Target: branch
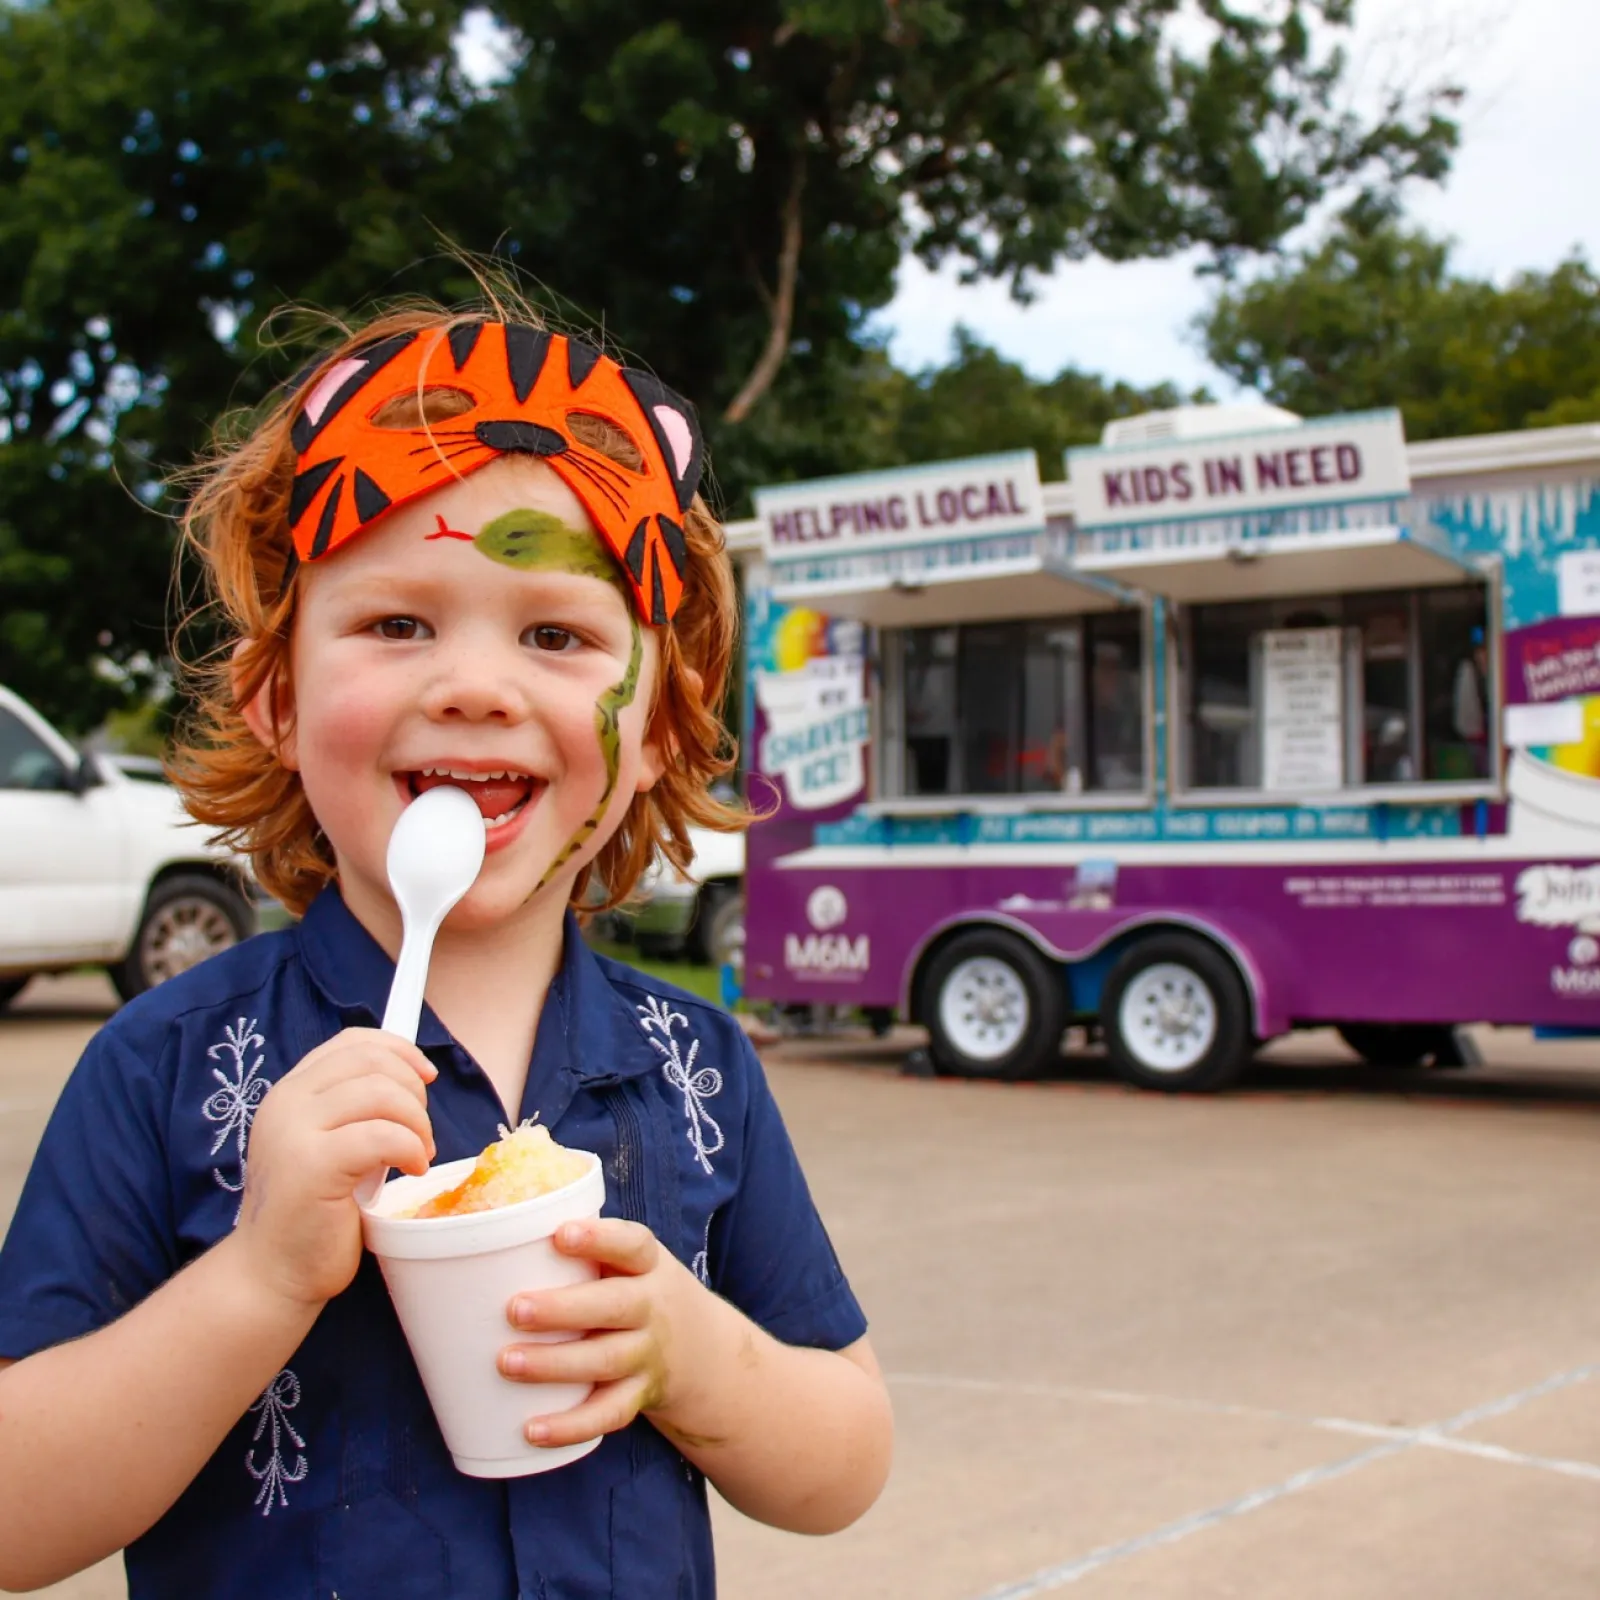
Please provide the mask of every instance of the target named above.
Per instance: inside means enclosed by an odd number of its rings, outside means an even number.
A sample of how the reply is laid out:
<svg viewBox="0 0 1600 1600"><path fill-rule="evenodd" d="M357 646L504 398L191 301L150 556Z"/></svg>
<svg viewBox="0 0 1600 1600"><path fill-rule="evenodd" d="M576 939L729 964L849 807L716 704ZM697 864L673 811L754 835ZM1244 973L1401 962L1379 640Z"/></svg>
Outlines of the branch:
<svg viewBox="0 0 1600 1600"><path fill-rule="evenodd" d="M805 159L803 150L795 153L793 174L782 212L782 233L775 292L769 292L758 274L754 275L769 313L769 333L765 346L745 382L723 414L724 422L741 423L773 383L786 355L791 333L802 236L801 202L805 181Z"/></svg>

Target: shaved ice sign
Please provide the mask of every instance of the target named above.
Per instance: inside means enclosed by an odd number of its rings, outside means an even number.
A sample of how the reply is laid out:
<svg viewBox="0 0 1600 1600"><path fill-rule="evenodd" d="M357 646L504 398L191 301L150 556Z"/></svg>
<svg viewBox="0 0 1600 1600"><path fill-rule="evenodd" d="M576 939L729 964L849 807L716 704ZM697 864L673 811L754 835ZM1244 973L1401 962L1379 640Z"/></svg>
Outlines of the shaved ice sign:
<svg viewBox="0 0 1600 1600"><path fill-rule="evenodd" d="M781 777L790 802L801 810L817 810L839 804L860 793L865 785L864 751L869 737L869 713L865 695L864 659L859 653L815 658L792 672L757 672L754 685L756 699L766 723L758 751L759 769L770 777Z"/></svg>

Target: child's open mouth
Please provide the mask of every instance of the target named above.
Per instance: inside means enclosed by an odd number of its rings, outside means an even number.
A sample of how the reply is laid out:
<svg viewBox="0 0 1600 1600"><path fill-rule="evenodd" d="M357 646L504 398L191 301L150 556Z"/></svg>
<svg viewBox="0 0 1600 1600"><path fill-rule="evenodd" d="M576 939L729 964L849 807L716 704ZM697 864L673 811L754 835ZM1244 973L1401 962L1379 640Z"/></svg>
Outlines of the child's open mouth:
<svg viewBox="0 0 1600 1600"><path fill-rule="evenodd" d="M544 786L544 781L514 768L483 771L430 767L400 775L412 799L434 787L449 786L460 788L475 801L489 831L504 826L516 819Z"/></svg>

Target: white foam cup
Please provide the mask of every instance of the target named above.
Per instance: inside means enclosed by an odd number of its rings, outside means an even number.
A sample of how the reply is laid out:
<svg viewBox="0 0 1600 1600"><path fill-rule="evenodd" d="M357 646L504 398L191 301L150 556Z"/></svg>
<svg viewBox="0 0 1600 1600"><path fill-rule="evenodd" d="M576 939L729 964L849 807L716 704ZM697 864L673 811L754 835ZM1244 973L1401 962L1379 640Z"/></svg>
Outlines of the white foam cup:
<svg viewBox="0 0 1600 1600"><path fill-rule="evenodd" d="M433 1167L425 1175L392 1177L362 1214L364 1241L377 1258L443 1437L460 1472L477 1477L511 1477L547 1471L583 1457L599 1440L544 1448L528 1443L524 1430L529 1418L572 1408L589 1396L591 1384L517 1382L502 1375L496 1361L501 1349L514 1342L558 1342L582 1336L565 1332L532 1333L515 1330L508 1321L508 1306L517 1293L573 1285L599 1276L595 1263L559 1255L551 1237L562 1223L599 1217L604 1200L604 1179L598 1157L578 1151L589 1170L564 1188L515 1204L468 1215L424 1219L397 1217L461 1182L476 1164L473 1157Z"/></svg>

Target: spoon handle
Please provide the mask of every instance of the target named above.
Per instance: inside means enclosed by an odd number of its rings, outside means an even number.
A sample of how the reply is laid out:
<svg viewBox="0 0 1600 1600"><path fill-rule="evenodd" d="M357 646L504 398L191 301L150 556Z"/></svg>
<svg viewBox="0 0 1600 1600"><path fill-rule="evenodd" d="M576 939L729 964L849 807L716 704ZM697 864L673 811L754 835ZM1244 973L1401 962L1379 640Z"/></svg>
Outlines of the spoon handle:
<svg viewBox="0 0 1600 1600"><path fill-rule="evenodd" d="M382 1029L415 1044L432 947L438 924L431 922L423 925L404 924L401 948L381 1025ZM379 1167L368 1174L355 1191L355 1200L363 1207L372 1205L390 1174L388 1167Z"/></svg>
<svg viewBox="0 0 1600 1600"><path fill-rule="evenodd" d="M417 1035L432 946L437 924L420 926L405 925L402 944L381 1025L382 1029L414 1043Z"/></svg>

